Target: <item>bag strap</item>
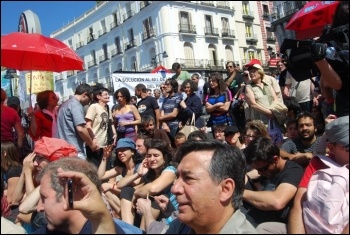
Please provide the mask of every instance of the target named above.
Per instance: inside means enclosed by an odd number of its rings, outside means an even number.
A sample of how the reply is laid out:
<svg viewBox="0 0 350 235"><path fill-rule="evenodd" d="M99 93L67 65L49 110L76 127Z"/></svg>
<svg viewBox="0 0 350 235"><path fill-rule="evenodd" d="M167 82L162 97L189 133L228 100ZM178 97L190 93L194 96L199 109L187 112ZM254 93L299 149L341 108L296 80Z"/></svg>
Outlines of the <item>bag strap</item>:
<svg viewBox="0 0 350 235"><path fill-rule="evenodd" d="M333 167L337 168L341 168L341 166L335 162L330 158L323 155L316 155L321 161L329 167L331 168Z"/></svg>

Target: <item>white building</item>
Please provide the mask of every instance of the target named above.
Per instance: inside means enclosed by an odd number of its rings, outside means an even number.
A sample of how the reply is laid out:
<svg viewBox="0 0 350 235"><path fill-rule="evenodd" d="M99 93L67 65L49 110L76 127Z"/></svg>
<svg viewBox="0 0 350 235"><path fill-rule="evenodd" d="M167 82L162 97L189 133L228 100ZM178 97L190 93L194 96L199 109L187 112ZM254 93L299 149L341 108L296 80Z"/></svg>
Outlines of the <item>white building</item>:
<svg viewBox="0 0 350 235"><path fill-rule="evenodd" d="M272 1L131 1L102 1L81 16L62 28L52 33L51 37L61 40L74 49L84 61L84 71L69 71L55 75L55 90L59 92L65 101L74 92L77 85L84 82L91 84L98 82L102 83L113 90L111 79L111 74L116 71L150 72L158 64L170 69L173 63L178 62L182 65L184 70L201 72L202 76L206 76L213 71L225 71L225 63L231 60L242 66L254 58L261 60L266 67L269 56L267 48L277 51L275 36L270 31L269 14L272 8ZM165 51L168 57L162 56Z"/></svg>

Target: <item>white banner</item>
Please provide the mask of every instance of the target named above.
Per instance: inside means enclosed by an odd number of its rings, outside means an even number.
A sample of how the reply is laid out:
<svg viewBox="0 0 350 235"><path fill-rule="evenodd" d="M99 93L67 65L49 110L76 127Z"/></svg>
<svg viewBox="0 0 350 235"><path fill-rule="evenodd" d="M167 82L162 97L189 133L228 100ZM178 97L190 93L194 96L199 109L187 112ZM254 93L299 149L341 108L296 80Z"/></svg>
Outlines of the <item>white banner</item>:
<svg viewBox="0 0 350 235"><path fill-rule="evenodd" d="M112 75L113 83L115 91L122 87L126 87L130 92L131 96L135 96L135 89L136 85L141 84L139 83L144 84L147 88L152 90L152 94L154 89L160 89L160 84L163 83L174 75L174 73L165 73L160 72L156 73L113 73Z"/></svg>

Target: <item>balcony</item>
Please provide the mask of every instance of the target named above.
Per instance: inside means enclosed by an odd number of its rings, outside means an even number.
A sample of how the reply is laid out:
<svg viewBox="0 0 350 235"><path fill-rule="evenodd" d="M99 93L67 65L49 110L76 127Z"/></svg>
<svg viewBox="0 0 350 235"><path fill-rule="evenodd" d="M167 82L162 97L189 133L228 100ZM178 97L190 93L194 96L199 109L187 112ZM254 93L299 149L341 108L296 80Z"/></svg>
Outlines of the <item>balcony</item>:
<svg viewBox="0 0 350 235"><path fill-rule="evenodd" d="M257 42L258 40L257 35L255 34L246 34L246 41L253 42Z"/></svg>
<svg viewBox="0 0 350 235"><path fill-rule="evenodd" d="M90 68L94 66L97 66L97 64L96 60L92 60L88 62L88 68Z"/></svg>
<svg viewBox="0 0 350 235"><path fill-rule="evenodd" d="M61 74L56 76L55 77L55 82L62 81L63 79L63 75Z"/></svg>
<svg viewBox="0 0 350 235"><path fill-rule="evenodd" d="M243 20L244 19L248 19L253 20L254 18L254 12L252 11L247 11L243 10L242 13Z"/></svg>
<svg viewBox="0 0 350 235"><path fill-rule="evenodd" d="M134 15L134 11L130 10L126 12L127 13L123 15L123 21L125 21L130 18Z"/></svg>
<svg viewBox="0 0 350 235"><path fill-rule="evenodd" d="M98 31L99 38L100 37L103 35L107 33L107 29L104 25L104 27L102 27L102 29Z"/></svg>
<svg viewBox="0 0 350 235"><path fill-rule="evenodd" d="M99 57L99 63L101 63L105 61L109 60L110 56L109 57L109 53L107 53Z"/></svg>
<svg viewBox="0 0 350 235"><path fill-rule="evenodd" d="M226 29L222 29L221 31L223 39L224 38L235 38L235 35L234 30Z"/></svg>
<svg viewBox="0 0 350 235"><path fill-rule="evenodd" d="M155 30L156 29L152 28L142 34L142 42L148 40L146 39L154 38L156 37Z"/></svg>
<svg viewBox="0 0 350 235"><path fill-rule="evenodd" d="M76 45L76 49L80 48L80 47L84 46L84 42L82 41L78 42Z"/></svg>
<svg viewBox="0 0 350 235"><path fill-rule="evenodd" d="M177 62L181 64L182 68L188 68L186 69L193 68L205 68L205 64L206 65L204 60L202 59L187 59L177 58L176 61Z"/></svg>
<svg viewBox="0 0 350 235"><path fill-rule="evenodd" d="M217 1L216 4L217 9L218 8L227 9L231 9L230 5L229 7L229 2L227 1Z"/></svg>
<svg viewBox="0 0 350 235"><path fill-rule="evenodd" d="M271 33L267 33L266 41L267 40L268 41L275 42L276 41L276 37Z"/></svg>
<svg viewBox="0 0 350 235"><path fill-rule="evenodd" d="M196 27L195 25L185 24L179 24L179 33L192 34L196 34Z"/></svg>
<svg viewBox="0 0 350 235"><path fill-rule="evenodd" d="M201 5L210 6L214 6L214 1L200 1Z"/></svg>
<svg viewBox="0 0 350 235"><path fill-rule="evenodd" d="M268 12L263 12L262 17L264 18L262 19L269 20L270 19L269 16L270 18L270 13Z"/></svg>
<svg viewBox="0 0 350 235"><path fill-rule="evenodd" d="M90 34L87 38L87 43L89 43L93 41L94 41L94 34Z"/></svg>
<svg viewBox="0 0 350 235"><path fill-rule="evenodd" d="M114 56L122 54L121 48L120 47L116 47L118 48L112 50L111 53L111 57L115 57Z"/></svg>
<svg viewBox="0 0 350 235"><path fill-rule="evenodd" d="M224 67L221 61L219 60L208 60L207 65L208 68L212 70L217 70L224 69Z"/></svg>
<svg viewBox="0 0 350 235"><path fill-rule="evenodd" d="M110 24L110 28L111 30L120 25L120 22L119 21L115 21Z"/></svg>
<svg viewBox="0 0 350 235"><path fill-rule="evenodd" d="M271 14L272 18L272 22L281 20L284 21L284 20L289 18L292 17L293 14L301 9L308 1L286 1L280 4L275 7L273 13Z"/></svg>
<svg viewBox="0 0 350 235"><path fill-rule="evenodd" d="M128 41L130 42L125 43L124 48L125 52L126 51L132 48L136 47L136 40L134 39L132 40Z"/></svg>
<svg viewBox="0 0 350 235"><path fill-rule="evenodd" d="M219 37L219 32L218 28L208 27L206 27L204 28L205 36L212 36Z"/></svg>

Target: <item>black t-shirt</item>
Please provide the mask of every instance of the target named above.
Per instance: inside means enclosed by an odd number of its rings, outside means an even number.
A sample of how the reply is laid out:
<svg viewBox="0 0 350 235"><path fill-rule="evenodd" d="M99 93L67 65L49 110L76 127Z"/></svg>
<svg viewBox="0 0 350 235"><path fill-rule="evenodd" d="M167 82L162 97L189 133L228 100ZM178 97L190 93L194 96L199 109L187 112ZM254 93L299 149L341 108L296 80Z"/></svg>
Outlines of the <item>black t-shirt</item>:
<svg viewBox="0 0 350 235"><path fill-rule="evenodd" d="M286 223L288 218L289 211L292 205L293 199L291 199L284 209L277 211L267 211L258 209L253 206L244 200L244 202L241 210L246 216L249 221L255 226L261 223L266 222L271 222L273 221ZM276 186L274 187L277 188L280 184L285 183L291 184L297 188L302 177L304 172L303 168L297 163L293 161L287 160L285 166L281 172L273 178L268 181ZM250 185L246 185L246 189L251 190Z"/></svg>
<svg viewBox="0 0 350 235"><path fill-rule="evenodd" d="M287 69L286 69L282 71L279 76L279 86L281 87L285 87L286 77L287 73Z"/></svg>
<svg viewBox="0 0 350 235"><path fill-rule="evenodd" d="M140 113L141 118L145 116L145 115L149 115L153 117L156 122L155 110L160 108L159 107L158 104L155 98L150 96L147 96L139 101L137 104L137 108L139 113Z"/></svg>

